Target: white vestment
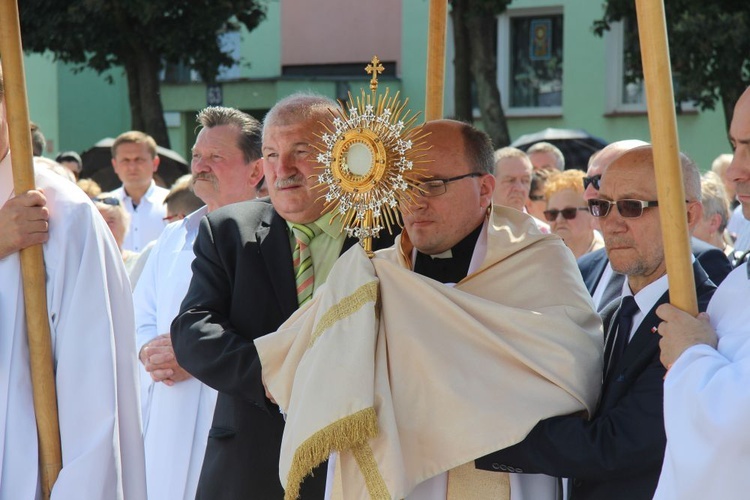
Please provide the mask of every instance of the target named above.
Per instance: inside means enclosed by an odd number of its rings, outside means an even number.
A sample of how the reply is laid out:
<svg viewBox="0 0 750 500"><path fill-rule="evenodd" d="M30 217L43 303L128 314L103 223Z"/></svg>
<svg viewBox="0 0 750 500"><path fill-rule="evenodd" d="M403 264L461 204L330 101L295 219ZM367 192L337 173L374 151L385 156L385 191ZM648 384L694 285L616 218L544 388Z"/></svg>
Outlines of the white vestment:
<svg viewBox="0 0 750 500"><path fill-rule="evenodd" d="M136 499L145 498L144 460L139 413L133 310L130 288L120 253L105 222L95 207L78 187L47 169L36 170L36 185L44 190L49 211L49 241L43 245L46 274L47 302L55 370L63 466L51 494L53 500L85 499L89 500ZM37 436L30 378L19 253L0 259L0 451L0 500L41 498ZM9 154L0 164L0 205L4 205L13 193Z"/></svg>
<svg viewBox="0 0 750 500"><path fill-rule="evenodd" d="M165 227L166 206L164 201L170 190L155 185L152 179L151 185L135 208L131 198L125 191L123 186L112 192L112 196L119 199L131 217L129 229L126 234L122 246L123 250L128 250L140 253L148 243L158 238Z"/></svg>
<svg viewBox="0 0 750 500"><path fill-rule="evenodd" d="M707 311L719 338L717 350L705 345L696 345L686 350L677 360L667 374L664 387L664 413L667 442L664 464L654 499L662 500L719 499L726 500L748 498L750 491L750 435L747 430L750 417L750 392L747 387L750 380L750 278L746 264L731 273L720 285L709 304Z"/></svg>
<svg viewBox="0 0 750 500"><path fill-rule="evenodd" d="M541 500L557 498L559 491L557 478L541 474L522 474L510 473L509 477L510 485L510 500ZM417 485L413 491L408 495L406 500L429 500L446 499L448 490L448 473L444 472ZM487 221L485 221L475 247L467 274L471 274L477 271L485 259L487 251ZM333 453L328 463L325 497L327 499L332 498L332 492L337 454ZM416 259L416 248L412 255L412 264ZM452 282L446 286L456 286Z"/></svg>
<svg viewBox="0 0 750 500"><path fill-rule="evenodd" d="M141 367L146 474L149 498L156 500L194 500L217 395L215 391L192 377L170 387L163 383L155 383L147 372ZM169 332L171 322L177 314L191 279L191 264L194 258L193 245L197 234L199 221L208 210L204 207L184 219L167 226L153 248L134 292L137 332L137 350L158 335Z"/></svg>

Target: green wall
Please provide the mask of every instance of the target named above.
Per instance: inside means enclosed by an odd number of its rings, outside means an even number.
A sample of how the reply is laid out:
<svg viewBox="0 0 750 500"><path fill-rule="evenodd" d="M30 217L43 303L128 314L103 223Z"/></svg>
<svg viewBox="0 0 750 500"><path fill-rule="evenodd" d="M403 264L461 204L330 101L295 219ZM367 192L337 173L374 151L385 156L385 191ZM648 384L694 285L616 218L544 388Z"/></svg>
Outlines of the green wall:
<svg viewBox="0 0 750 500"><path fill-rule="evenodd" d="M631 138L650 139L646 113L610 116L606 114L606 70L607 58L604 39L595 36L590 26L602 14L601 4L587 0L514 0L510 9L562 6L564 17L564 64L562 117L520 117L508 118L512 138L548 127L582 128L609 141ZM76 73L67 65L53 62L49 56L31 55L26 58L30 113L51 142L50 156L61 150L84 150L103 137L114 136L130 128L127 85L121 71L110 71L115 83L107 84L105 77L88 70ZM223 84L224 105L238 107L261 117L277 100L297 90L314 90L333 97L347 85L354 93L367 84L366 76L359 80L338 83L330 79L281 79L280 3L269 2L267 20L251 33L243 32L241 52L245 60L240 70L241 79ZM409 109L417 113L424 110L425 81L429 0L405 0L402 4L402 60L397 81L383 80L381 86L390 85L393 91L401 90L403 98L409 97ZM729 151L723 119L723 111L713 112L696 112L678 117L678 127L682 149L697 161L704 171L708 168L712 159L721 153ZM206 86L201 83L162 86L163 108L176 123L168 129L173 148L187 158L194 139L195 113L206 105ZM452 95L445 95L446 110L451 109ZM452 60L446 63L446 76L452 72Z"/></svg>

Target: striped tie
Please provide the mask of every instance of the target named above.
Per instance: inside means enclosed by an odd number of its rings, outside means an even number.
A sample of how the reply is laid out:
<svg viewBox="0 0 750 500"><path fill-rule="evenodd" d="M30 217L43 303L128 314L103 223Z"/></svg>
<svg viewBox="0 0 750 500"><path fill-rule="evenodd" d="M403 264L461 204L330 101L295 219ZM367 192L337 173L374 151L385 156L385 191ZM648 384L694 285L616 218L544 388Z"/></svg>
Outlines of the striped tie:
<svg viewBox="0 0 750 500"><path fill-rule="evenodd" d="M314 281L314 273L311 253L309 247L311 240L322 230L316 225L292 224L292 230L296 240L295 247L293 253L293 261L298 301L299 307L312 298Z"/></svg>

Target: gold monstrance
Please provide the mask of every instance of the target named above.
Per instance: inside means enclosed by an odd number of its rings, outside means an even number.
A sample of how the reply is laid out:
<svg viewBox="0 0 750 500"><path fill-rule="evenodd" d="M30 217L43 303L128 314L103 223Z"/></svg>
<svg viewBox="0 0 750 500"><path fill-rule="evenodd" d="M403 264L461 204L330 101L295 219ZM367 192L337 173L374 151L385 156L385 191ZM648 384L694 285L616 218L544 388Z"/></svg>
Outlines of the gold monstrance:
<svg viewBox="0 0 750 500"><path fill-rule="evenodd" d="M392 98L388 90L383 94L377 94L377 76L384 69L376 55L364 69L371 75L369 95L363 89L355 101L350 92L348 103L339 101L340 108L335 111L332 124L325 124L325 131L320 137L322 143L316 145L321 172L318 177L319 183L326 186L326 212L334 211L343 221L347 235L357 237L368 254L372 256L372 237L377 237L380 231L386 227L390 234L394 225L401 225L398 208L407 209L413 198L413 191L425 176L415 164L423 162L424 134L421 127L414 126L419 114L412 115L405 109L408 99L401 102L398 91Z"/></svg>

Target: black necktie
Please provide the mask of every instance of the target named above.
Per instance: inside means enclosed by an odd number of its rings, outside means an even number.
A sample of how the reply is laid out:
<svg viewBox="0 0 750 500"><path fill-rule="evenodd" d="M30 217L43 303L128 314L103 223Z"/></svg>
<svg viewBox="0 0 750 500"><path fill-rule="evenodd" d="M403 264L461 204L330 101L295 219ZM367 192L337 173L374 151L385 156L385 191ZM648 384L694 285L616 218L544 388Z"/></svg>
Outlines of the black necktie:
<svg viewBox="0 0 750 500"><path fill-rule="evenodd" d="M607 346L605 346L605 378L609 377L611 372L618 363L622 356L626 348L630 335L634 315L639 312L639 308L633 296L627 295L622 298L621 303L616 315L616 330L611 333L607 340Z"/></svg>

